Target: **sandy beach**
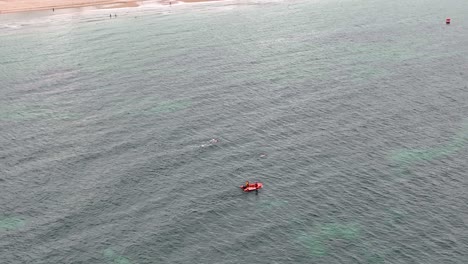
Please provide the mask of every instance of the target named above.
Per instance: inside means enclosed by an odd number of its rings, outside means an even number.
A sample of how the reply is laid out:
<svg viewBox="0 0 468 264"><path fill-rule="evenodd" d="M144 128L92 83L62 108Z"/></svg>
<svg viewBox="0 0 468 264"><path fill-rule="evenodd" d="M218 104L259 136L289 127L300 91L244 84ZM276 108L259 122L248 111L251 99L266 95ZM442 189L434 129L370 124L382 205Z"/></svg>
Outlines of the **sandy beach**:
<svg viewBox="0 0 468 264"><path fill-rule="evenodd" d="M173 0L140 1L134 0L0 0L0 14L5 13L26 12L30 11L49 10L57 9L74 8L84 7L111 8L135 7L145 2L155 2L163 4L174 4L179 1ZM197 2L212 1L214 0L183 0L182 2Z"/></svg>

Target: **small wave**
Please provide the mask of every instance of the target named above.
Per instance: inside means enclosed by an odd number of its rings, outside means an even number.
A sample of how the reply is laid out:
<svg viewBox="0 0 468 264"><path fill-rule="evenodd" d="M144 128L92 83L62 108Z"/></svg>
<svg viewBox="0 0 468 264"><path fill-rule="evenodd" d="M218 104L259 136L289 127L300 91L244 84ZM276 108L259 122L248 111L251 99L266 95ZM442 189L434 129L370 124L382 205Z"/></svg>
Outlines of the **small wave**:
<svg viewBox="0 0 468 264"><path fill-rule="evenodd" d="M19 24L0 24L0 29L15 29L20 28L23 26Z"/></svg>

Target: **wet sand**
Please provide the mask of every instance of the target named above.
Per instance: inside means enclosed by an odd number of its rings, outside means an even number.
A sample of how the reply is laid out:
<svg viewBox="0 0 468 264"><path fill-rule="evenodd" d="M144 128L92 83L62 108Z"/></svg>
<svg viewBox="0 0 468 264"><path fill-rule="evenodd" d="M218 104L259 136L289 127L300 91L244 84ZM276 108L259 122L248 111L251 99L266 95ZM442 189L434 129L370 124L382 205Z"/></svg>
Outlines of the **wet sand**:
<svg viewBox="0 0 468 264"><path fill-rule="evenodd" d="M107 6L112 7L133 7L138 6L137 1L133 0L0 0L0 12L5 13L26 12L31 11L48 10L70 8L86 7L90 6L103 7Z"/></svg>
<svg viewBox="0 0 468 264"><path fill-rule="evenodd" d="M175 4L180 1L168 0L142 1L132 0L0 0L0 14L5 13L26 12L30 11L49 10L58 9L73 8L86 7L111 8L136 7L145 2L150 3L152 2L164 4ZM215 1L217 0L183 0L179 2L196 2Z"/></svg>

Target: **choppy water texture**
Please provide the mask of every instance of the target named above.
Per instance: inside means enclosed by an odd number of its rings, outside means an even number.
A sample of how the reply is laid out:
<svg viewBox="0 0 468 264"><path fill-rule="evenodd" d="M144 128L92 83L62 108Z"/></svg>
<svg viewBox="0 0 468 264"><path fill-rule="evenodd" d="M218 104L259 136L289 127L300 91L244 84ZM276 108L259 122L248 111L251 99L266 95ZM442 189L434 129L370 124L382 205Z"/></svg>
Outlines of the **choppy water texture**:
<svg viewBox="0 0 468 264"><path fill-rule="evenodd" d="M231 2L115 10L119 17L108 19L108 11L44 12L0 16L0 263L115 263L121 264L156 263L382 263L467 264L468 256L468 1L456 0L385 1L381 0L321 0L313 1ZM265 183L258 195L243 193L238 187L246 180ZM445 25L445 17L452 17L452 26Z"/></svg>

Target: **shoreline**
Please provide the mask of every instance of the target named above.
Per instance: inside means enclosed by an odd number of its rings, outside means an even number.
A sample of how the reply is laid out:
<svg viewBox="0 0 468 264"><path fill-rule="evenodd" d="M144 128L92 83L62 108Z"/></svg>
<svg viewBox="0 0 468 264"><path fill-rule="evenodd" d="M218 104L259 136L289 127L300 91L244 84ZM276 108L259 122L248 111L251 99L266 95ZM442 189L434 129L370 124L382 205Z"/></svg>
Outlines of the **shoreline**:
<svg viewBox="0 0 468 264"><path fill-rule="evenodd" d="M180 2L187 3L207 2L218 1L220 0L146 0L0 0L0 16L3 14L20 13L38 11L44 11L48 10L52 11L64 9L69 9L89 7L94 7L100 9L108 9L125 8L138 7L147 3L155 3L163 5L167 5L176 4Z"/></svg>

